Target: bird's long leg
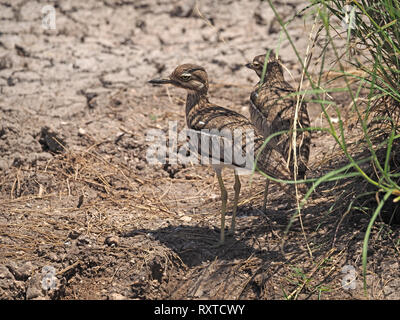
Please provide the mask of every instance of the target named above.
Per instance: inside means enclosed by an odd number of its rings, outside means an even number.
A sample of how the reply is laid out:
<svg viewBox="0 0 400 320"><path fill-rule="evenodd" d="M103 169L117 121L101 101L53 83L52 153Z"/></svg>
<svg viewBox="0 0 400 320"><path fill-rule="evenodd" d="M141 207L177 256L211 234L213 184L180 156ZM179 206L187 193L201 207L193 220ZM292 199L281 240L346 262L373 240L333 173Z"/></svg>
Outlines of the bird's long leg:
<svg viewBox="0 0 400 320"><path fill-rule="evenodd" d="M214 168L217 175L218 180L221 193L221 199L222 203L221 208L221 224L220 243L221 245L224 244L225 238L225 216L226 212L227 196L227 192L224 185L222 178L221 172L221 168Z"/></svg>
<svg viewBox="0 0 400 320"><path fill-rule="evenodd" d="M234 234L235 228L235 224L237 209L238 202L241 186L241 185L238 173L237 173L235 169L235 180L234 189L235 193L234 198L234 203L232 215L232 219L230 231L233 235Z"/></svg>
<svg viewBox="0 0 400 320"><path fill-rule="evenodd" d="M267 203L268 191L270 180L267 180L264 191L264 195L263 208L263 212L266 213L266 207Z"/></svg>

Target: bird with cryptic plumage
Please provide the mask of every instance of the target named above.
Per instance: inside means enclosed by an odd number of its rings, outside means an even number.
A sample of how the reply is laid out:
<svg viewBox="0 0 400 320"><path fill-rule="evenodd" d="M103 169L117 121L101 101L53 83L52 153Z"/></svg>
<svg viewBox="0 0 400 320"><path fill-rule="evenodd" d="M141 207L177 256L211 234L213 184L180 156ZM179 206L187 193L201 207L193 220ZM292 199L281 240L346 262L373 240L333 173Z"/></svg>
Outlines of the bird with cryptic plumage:
<svg viewBox="0 0 400 320"><path fill-rule="evenodd" d="M271 143L263 146L265 138L261 135L256 133L256 127L244 116L232 110L216 105L209 101L208 94L208 77L207 73L203 67L193 64L184 64L177 67L168 78L162 79L155 79L148 82L154 84L171 84L187 91L186 106L185 110L187 127L200 135L205 130L207 130L207 134L218 141L218 145L228 145L233 144L226 135L220 132L228 130L232 132L236 130L243 132L254 132L252 143L254 155L256 155L256 168L275 178L283 180L290 180L291 176L286 163L281 154L275 150ZM221 153L217 154L209 152L210 161L216 173L218 180L221 193L221 225L220 244L223 244L225 240L225 218L227 199L227 192L222 179L222 168L227 167L234 169L235 177L234 190L235 192L231 226L230 230L233 235L234 231L238 200L241 186L239 176L239 170L243 169L244 164L235 160L236 158L229 154L229 159L224 159L227 153ZM235 143L234 150L246 150L248 143L247 139L236 139ZM203 151L200 146L197 146L197 152L203 155ZM239 142L239 148L236 146Z"/></svg>
<svg viewBox="0 0 400 320"><path fill-rule="evenodd" d="M276 148L289 165L289 170L293 176L297 166L296 174L299 180L304 179L306 174L310 151L311 137L311 131L296 131L296 149L293 148L293 130L295 126L298 129L310 127L310 120L306 103L300 101L298 112L297 123L294 122L297 102L296 92L290 84L285 81L283 71L281 59L271 52L266 62L266 54L255 56L252 62L245 65L255 71L260 80L255 86L253 91L250 96L250 119L257 129L265 138L274 133L280 131L287 131L287 133L275 136L271 142ZM266 206L268 185L270 181L267 181L266 190L264 198L264 211ZM267 63L264 77L262 83L261 80L265 63ZM295 161L294 149L296 152L296 164Z"/></svg>

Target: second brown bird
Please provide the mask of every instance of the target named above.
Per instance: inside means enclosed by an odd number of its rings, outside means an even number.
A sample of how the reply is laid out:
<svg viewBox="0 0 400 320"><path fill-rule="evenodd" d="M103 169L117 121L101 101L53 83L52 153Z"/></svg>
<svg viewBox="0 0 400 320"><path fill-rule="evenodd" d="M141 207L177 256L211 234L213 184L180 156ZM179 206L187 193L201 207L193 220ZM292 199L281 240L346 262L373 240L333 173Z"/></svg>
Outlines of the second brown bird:
<svg viewBox="0 0 400 320"><path fill-rule="evenodd" d="M261 84L261 79L266 55L259 55L254 58L252 62L245 65L249 68L255 71L260 78L260 82L255 87L250 97L251 105L250 110L251 120L258 130L265 138L275 132L286 130L291 132L274 137L271 142L282 155L289 164L289 169L293 173L295 169L294 157L292 143L294 122L297 100L297 96L292 94L296 92L293 88L284 78L281 60L271 52L267 63L265 76ZM296 138L297 175L298 179L304 179L307 169L310 151L311 135L311 131L296 131ZM306 128L310 126L310 121L306 103L301 102L298 114L297 129Z"/></svg>

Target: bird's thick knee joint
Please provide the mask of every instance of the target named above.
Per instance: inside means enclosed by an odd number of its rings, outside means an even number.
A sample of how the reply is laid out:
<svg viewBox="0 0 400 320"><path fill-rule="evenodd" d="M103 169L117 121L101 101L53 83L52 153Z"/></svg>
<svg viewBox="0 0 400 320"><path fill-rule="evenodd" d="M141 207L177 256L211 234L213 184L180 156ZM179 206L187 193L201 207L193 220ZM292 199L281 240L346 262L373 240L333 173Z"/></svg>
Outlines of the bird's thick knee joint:
<svg viewBox="0 0 400 320"><path fill-rule="evenodd" d="M239 192L241 188L241 184L240 181L236 181L236 183L234 185L234 191Z"/></svg>
<svg viewBox="0 0 400 320"><path fill-rule="evenodd" d="M226 189L224 188L222 189L221 190L221 199L224 201L226 201L228 196L227 193Z"/></svg>

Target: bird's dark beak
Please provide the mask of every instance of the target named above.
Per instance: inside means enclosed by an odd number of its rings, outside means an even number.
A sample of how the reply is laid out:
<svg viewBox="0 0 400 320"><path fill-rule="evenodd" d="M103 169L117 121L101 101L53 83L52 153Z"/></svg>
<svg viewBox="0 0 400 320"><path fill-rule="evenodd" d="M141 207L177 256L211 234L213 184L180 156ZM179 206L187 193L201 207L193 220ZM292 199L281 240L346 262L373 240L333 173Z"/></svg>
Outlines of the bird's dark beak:
<svg viewBox="0 0 400 320"><path fill-rule="evenodd" d="M169 79L153 79L149 81L149 83L154 84L159 84L157 85L166 84L170 84L173 82Z"/></svg>
<svg viewBox="0 0 400 320"><path fill-rule="evenodd" d="M250 69L254 69L253 66L253 64L251 63L247 63L245 66Z"/></svg>

